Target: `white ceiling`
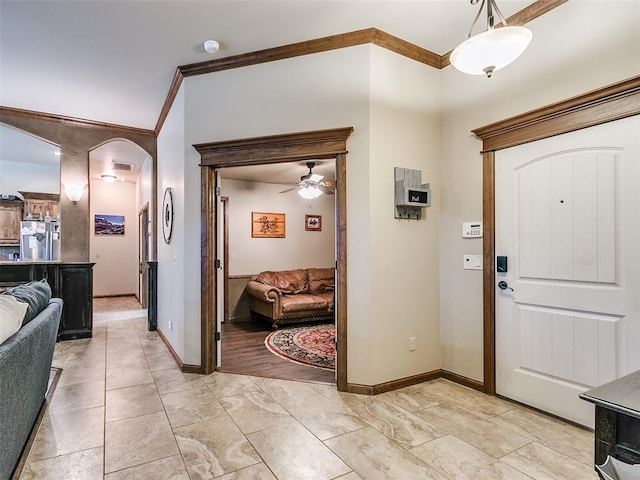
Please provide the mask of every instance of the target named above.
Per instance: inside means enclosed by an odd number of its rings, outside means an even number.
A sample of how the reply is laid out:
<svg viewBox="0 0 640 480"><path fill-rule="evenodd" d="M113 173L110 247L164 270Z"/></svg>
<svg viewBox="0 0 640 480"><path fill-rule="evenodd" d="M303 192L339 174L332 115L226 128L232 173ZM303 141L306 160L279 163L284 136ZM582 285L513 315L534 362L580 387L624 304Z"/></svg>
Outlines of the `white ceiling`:
<svg viewBox="0 0 640 480"><path fill-rule="evenodd" d="M129 141L119 140L113 140L91 151L89 156L90 160L90 178L97 179L101 179L103 174L116 176L118 181L135 183L140 173L141 168L144 162L149 156L143 149ZM113 170L112 166L114 161L121 163L128 163L133 165L132 171L117 170Z"/></svg>
<svg viewBox="0 0 640 480"><path fill-rule="evenodd" d="M439 54L447 53L465 38L477 10L468 0L360 1L303 0L287 1L222 1L218 0L132 1L44 1L0 0L0 105L150 129L154 129L177 66L219 58L370 27L375 27ZM499 5L506 17L520 10L533 1L500 0ZM203 50L202 41L215 38L221 45L221 51L213 57Z"/></svg>
<svg viewBox="0 0 640 480"><path fill-rule="evenodd" d="M315 0L226 0L160 0L114 1L110 0L44 1L0 0L0 105L148 129L155 127L177 66L230 56L370 27L375 27L439 54L445 54L465 39L478 8L466 0ZM456 84L455 94L441 99L445 106L476 101L485 94L488 83L524 89L531 82L550 82L561 68L568 69L577 57L592 56L595 71L603 60L636 62L640 74L640 58L612 60L618 46L637 41L640 27L640 0L570 0L527 25L535 33L532 45L518 62L488 79L479 77L470 80L451 75L446 78ZM91 171L105 169L111 158L128 161L123 155L139 160L140 151L131 150L129 145L115 144L95 153ZM498 0L499 7L507 17L531 4L533 0ZM204 51L202 41L215 38L222 46L214 57ZM265 179L265 172L247 170L242 174ZM304 172L304 166L301 171L282 181L296 181ZM485 29L481 18L473 33ZM238 175L229 169L224 175Z"/></svg>
<svg viewBox="0 0 640 480"><path fill-rule="evenodd" d="M221 169L220 174L223 179L243 180L244 181L270 183L298 183L301 177L309 172L305 161L241 167L230 167ZM313 168L313 173L318 174L323 176L325 181L335 181L335 160L331 159L320 159L318 160L313 160L316 164ZM283 190L289 187L285 185Z"/></svg>

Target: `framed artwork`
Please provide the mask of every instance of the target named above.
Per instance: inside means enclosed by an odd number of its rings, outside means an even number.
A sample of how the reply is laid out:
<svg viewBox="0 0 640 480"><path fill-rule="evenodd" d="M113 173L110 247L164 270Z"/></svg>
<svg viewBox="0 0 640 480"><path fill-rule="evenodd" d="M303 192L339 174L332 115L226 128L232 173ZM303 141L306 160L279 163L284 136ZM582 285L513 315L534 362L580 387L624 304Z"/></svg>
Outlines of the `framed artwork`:
<svg viewBox="0 0 640 480"><path fill-rule="evenodd" d="M125 219L124 215L117 215L95 214L94 217L94 231L96 235L124 235L125 231Z"/></svg>
<svg viewBox="0 0 640 480"><path fill-rule="evenodd" d="M305 231L322 231L322 217L319 215L305 215Z"/></svg>
<svg viewBox="0 0 640 480"><path fill-rule="evenodd" d="M251 234L252 238L285 238L285 213L280 213L252 212L251 227Z"/></svg>

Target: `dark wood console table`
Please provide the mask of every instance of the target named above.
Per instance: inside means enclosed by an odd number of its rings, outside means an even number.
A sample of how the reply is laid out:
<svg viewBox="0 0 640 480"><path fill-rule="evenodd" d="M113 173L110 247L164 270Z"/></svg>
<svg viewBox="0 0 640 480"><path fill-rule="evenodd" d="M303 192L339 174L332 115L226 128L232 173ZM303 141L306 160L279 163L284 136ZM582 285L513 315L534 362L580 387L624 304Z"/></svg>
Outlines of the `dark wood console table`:
<svg viewBox="0 0 640 480"><path fill-rule="evenodd" d="M61 298L64 303L58 334L58 339L63 340L92 337L92 307L93 289L92 284L94 263L84 262L0 262L0 289L6 289L23 283L46 278L51 288L53 297Z"/></svg>
<svg viewBox="0 0 640 480"><path fill-rule="evenodd" d="M596 408L595 419L595 465L602 465L609 455L614 458L628 464L640 464L640 370L581 394L580 398L595 404Z"/></svg>

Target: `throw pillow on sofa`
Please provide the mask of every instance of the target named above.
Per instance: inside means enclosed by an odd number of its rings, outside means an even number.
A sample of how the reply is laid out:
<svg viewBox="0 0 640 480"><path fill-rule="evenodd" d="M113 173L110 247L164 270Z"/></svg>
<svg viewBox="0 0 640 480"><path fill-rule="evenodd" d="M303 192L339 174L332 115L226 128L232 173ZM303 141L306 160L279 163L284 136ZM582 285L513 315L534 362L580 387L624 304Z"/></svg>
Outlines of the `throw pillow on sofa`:
<svg viewBox="0 0 640 480"><path fill-rule="evenodd" d="M25 284L20 285L1 293L4 295L10 295L14 297L19 301L26 303L28 306L27 312L24 318L22 325L26 324L38 315L48 304L51 298L51 289L45 278L39 281L35 281Z"/></svg>
<svg viewBox="0 0 640 480"><path fill-rule="evenodd" d="M10 295L0 295L0 345L20 329L28 307L27 304L19 301L14 297Z"/></svg>

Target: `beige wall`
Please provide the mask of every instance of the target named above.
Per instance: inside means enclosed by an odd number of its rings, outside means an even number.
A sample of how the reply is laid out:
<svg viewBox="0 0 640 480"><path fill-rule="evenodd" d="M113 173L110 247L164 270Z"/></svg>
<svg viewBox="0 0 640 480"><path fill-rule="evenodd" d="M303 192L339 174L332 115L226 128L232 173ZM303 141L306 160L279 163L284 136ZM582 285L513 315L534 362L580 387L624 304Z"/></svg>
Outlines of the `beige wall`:
<svg viewBox="0 0 640 480"><path fill-rule="evenodd" d="M134 183L124 182L106 183L100 179L91 179L90 228L90 261L95 262L93 279L94 296L138 295L138 220L136 204L136 187ZM95 214L125 215L125 235L95 235L93 222Z"/></svg>
<svg viewBox="0 0 640 480"><path fill-rule="evenodd" d="M191 290L199 292L200 286L199 276L189 279L189 286L185 286L184 266L185 252L185 240L188 225L185 216L185 202L184 179L185 173L184 84L178 92L170 112L158 137L157 210L158 214L155 219L158 226L157 232L158 290L158 328L169 342L176 353L185 364L200 365L200 317L198 311L194 318L185 315L186 301L186 291ZM164 242L161 225L161 215L164 192L168 187L173 189L174 209L173 235L169 244ZM188 234L196 235L195 250L199 253L199 221L188 227ZM199 203L190 208L199 213ZM198 199L200 189L194 186ZM184 331L189 331L191 335L186 335Z"/></svg>
<svg viewBox="0 0 640 480"><path fill-rule="evenodd" d="M349 334L356 331L361 323L371 322L371 358L351 356L350 370L365 360L369 365L358 365L361 370L366 371L370 385L440 369L438 265L439 195L440 184L439 161L439 73L418 63L380 48L372 48L370 74L370 117L371 121L368 198L368 214L370 218L371 255L370 260L371 320L354 315L349 317ZM400 220L394 218L394 166L422 171L422 182L431 184L433 201L431 207L422 209L422 220ZM355 275L357 283L363 280L363 274L350 265L348 273ZM409 351L409 337L416 337L416 351Z"/></svg>
<svg viewBox="0 0 640 480"><path fill-rule="evenodd" d="M323 195L311 201L303 199L295 191L279 194L287 186L223 179L221 183L221 196L228 196L229 236L229 275L256 274L265 270L283 270L314 267L318 268L333 267L335 258L335 196ZM285 214L285 238L251 238L251 215L253 211L281 213ZM322 215L322 231L305 231L304 221L307 214ZM291 167L295 173L301 168L294 162Z"/></svg>

